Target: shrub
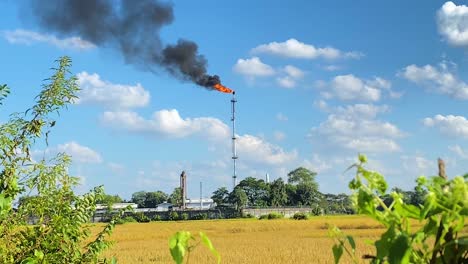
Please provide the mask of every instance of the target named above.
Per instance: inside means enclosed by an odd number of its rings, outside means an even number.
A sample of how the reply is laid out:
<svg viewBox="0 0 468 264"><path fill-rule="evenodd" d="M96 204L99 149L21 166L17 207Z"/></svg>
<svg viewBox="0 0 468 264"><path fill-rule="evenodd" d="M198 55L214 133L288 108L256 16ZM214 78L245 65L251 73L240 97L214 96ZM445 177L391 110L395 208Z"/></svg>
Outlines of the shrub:
<svg viewBox="0 0 468 264"><path fill-rule="evenodd" d="M145 214L141 212L138 212L134 214L133 217L138 223L145 223L150 222L150 220Z"/></svg>
<svg viewBox="0 0 468 264"><path fill-rule="evenodd" d="M201 213L194 215L193 219L196 220L204 220L208 219L208 215L205 213Z"/></svg>
<svg viewBox="0 0 468 264"><path fill-rule="evenodd" d="M309 215L307 213L299 212L297 213L295 213L292 218L292 219L297 220L307 220L309 219Z"/></svg>
<svg viewBox="0 0 468 264"><path fill-rule="evenodd" d="M173 220L174 221L179 219L179 216L177 212L175 211L171 211L169 214L169 220Z"/></svg>
<svg viewBox="0 0 468 264"><path fill-rule="evenodd" d="M445 166L442 160L439 160L439 176L428 178L422 176L417 179L417 190L426 190L427 194L422 205L416 206L405 202L401 193L394 192L390 194L393 199L390 205L386 205L381 197L387 196L387 183L380 173L368 170L363 166L367 160L365 156L359 155L359 163L353 165L357 170L355 178L348 184L353 193L353 202L359 214L364 214L371 217L388 228L374 244L376 255L365 255L364 258L369 259L374 263L468 263L468 237L462 234L465 223L464 217L468 215L468 185L466 181L468 175L455 177L449 181L445 175ZM337 227L330 227L330 233L337 242L332 249L336 264L345 251L352 259L354 263L359 263L355 251L355 242L353 237L344 235ZM419 222L421 226L414 227L409 224L411 219ZM381 211L376 208L382 207Z"/></svg>
<svg viewBox="0 0 468 264"><path fill-rule="evenodd" d="M265 215L261 215L259 218L260 220L267 219L269 220L280 219L284 218L284 215L281 214L276 212L272 212L270 213Z"/></svg>
<svg viewBox="0 0 468 264"><path fill-rule="evenodd" d="M85 263L109 263L99 255L112 244L106 239L115 227L116 219L112 219L93 239L88 221L96 211L96 202L104 197L103 187L97 187L83 195L78 195L73 192L79 182L78 178L70 176L68 169L72 161L70 156L61 153L52 158L33 161L30 151L36 146L32 145L43 139L46 145L51 129L56 125L55 113L59 113L77 98L76 94L79 90L76 77L70 76L71 58L63 57L58 60L53 75L45 81L41 91L35 98L35 104L25 112L10 115L9 120L2 120L0 127L0 183L0 263L68 263L72 264ZM19 196L35 192L34 197L30 197L29 201L13 209L12 204ZM0 85L0 107L9 93L9 88L5 85ZM34 219L35 225L27 225L27 223ZM120 211L118 216L124 213Z"/></svg>
<svg viewBox="0 0 468 264"><path fill-rule="evenodd" d="M160 215L154 215L152 219L150 220L155 221L161 221L162 219Z"/></svg>
<svg viewBox="0 0 468 264"><path fill-rule="evenodd" d="M189 215L186 213L182 213L180 216L180 220L188 220L189 219Z"/></svg>
<svg viewBox="0 0 468 264"><path fill-rule="evenodd" d="M134 217L130 216L125 216L127 217L124 217L120 219L119 218L116 222L116 224L122 224L126 223L137 222L137 221Z"/></svg>

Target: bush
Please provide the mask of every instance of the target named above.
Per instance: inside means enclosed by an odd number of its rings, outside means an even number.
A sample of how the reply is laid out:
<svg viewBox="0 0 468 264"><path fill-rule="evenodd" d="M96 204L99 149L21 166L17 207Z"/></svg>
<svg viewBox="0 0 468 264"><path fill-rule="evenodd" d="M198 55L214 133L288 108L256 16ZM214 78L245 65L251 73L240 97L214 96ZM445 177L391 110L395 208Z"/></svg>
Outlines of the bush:
<svg viewBox="0 0 468 264"><path fill-rule="evenodd" d="M137 221L134 217L130 216L125 216L127 217L124 217L120 219L119 218L116 222L116 224L122 224L126 223L137 222Z"/></svg>
<svg viewBox="0 0 468 264"><path fill-rule="evenodd" d="M394 191L389 194L394 200L387 206L382 198L388 195L387 190L388 186L383 176L378 172L367 170L364 166L368 158L359 154L359 163L353 165L357 170L355 178L348 184L353 193L352 199L358 213L366 215L376 220L387 229L378 240L373 243L375 247L375 255L364 255L365 259L372 259L371 263L468 263L468 238L463 233L465 218L468 214L468 192L467 175L455 177L449 180L445 174L445 164L439 159L439 176L428 178L422 176L417 179L416 190L427 191L423 205L416 206L405 202L402 194ZM354 240L351 236L343 234L337 227L330 227L330 235L334 237L336 242L332 249L336 264L344 253L348 254L354 262L358 263L360 257L356 255L356 245ZM417 221L418 225L413 227L410 223ZM380 206L382 210L378 210Z"/></svg>
<svg viewBox="0 0 468 264"><path fill-rule="evenodd" d="M162 219L160 215L154 215L152 219L150 220L153 221L161 221Z"/></svg>
<svg viewBox="0 0 468 264"><path fill-rule="evenodd" d="M260 220L267 219L269 220L280 219L284 218L284 215L281 214L276 212L272 212L266 215L261 215L259 218Z"/></svg>
<svg viewBox="0 0 468 264"><path fill-rule="evenodd" d="M70 156L60 153L50 158L33 161L30 151L43 139L47 145L51 130L56 124L55 115L74 101L79 90L76 76L70 76L71 59L66 56L58 60L52 76L46 79L41 91L35 98L35 104L23 113L5 114L5 119L0 124L0 181L0 263L10 264L17 263L66 263L73 264L110 263L110 259L106 260L99 255L112 245L107 239L116 225L116 217L123 215L122 210L98 232L91 232L89 222L96 210L96 203L104 197L104 189L100 186L82 195L77 195L74 191L79 182L78 178L69 175L69 167L72 161ZM29 193L37 194L25 203L13 208L14 200ZM0 107L10 91L6 85L0 85ZM34 220L34 225L24 224ZM27 72L23 75L28 78ZM4 110L0 109L2 115Z"/></svg>
<svg viewBox="0 0 468 264"><path fill-rule="evenodd" d="M307 213L297 212L299 213L295 213L292 218L292 219L297 220L307 220L309 219L309 215Z"/></svg>
<svg viewBox="0 0 468 264"><path fill-rule="evenodd" d="M137 212L139 213L135 213L133 217L134 217L135 220L139 223L145 223L150 222L150 220L144 213L140 212Z"/></svg>
<svg viewBox="0 0 468 264"><path fill-rule="evenodd" d="M186 213L182 213L180 216L180 220L188 220L189 219L189 215Z"/></svg>
<svg viewBox="0 0 468 264"><path fill-rule="evenodd" d="M208 215L205 213L201 213L194 215L193 219L196 220L204 220L208 219Z"/></svg>
<svg viewBox="0 0 468 264"><path fill-rule="evenodd" d="M171 211L169 214L169 220L173 220L174 221L179 219L179 216L177 212L175 211Z"/></svg>

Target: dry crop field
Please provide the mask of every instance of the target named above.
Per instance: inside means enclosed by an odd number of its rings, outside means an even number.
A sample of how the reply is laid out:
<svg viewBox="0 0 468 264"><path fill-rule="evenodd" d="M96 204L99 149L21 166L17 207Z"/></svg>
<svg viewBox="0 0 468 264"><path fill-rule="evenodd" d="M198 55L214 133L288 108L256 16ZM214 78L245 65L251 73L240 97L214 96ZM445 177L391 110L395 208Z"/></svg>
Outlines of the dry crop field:
<svg viewBox="0 0 468 264"><path fill-rule="evenodd" d="M322 217L315 217L308 220L292 220L288 219L274 220L241 219L225 220L177 221L142 223L128 223L117 226L111 239L117 243L106 252L106 256L116 256L119 263L172 263L168 247L168 240L171 235L180 230L190 231L196 235L200 231L205 232L210 238L222 257L222 263L266 263L270 264L295 263L333 263L333 257L331 249L333 241L328 235L327 224L334 224L341 228L345 233L355 236L359 254L372 253L371 248L364 242L368 239L375 239L383 230L380 225L371 219L361 216L326 216ZM215 259L210 255L209 251L200 245L190 256L190 263L215 263Z"/></svg>

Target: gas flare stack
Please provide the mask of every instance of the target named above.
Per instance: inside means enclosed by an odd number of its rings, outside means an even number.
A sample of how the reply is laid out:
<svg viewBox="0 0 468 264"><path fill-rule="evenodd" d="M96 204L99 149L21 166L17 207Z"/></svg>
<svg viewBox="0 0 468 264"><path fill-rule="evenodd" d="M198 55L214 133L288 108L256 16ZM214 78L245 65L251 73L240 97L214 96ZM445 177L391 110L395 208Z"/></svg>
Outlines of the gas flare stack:
<svg viewBox="0 0 468 264"><path fill-rule="evenodd" d="M232 103L232 119L231 117L232 125L232 150L233 170L233 190L237 184L236 167L236 161L238 158L236 151L236 142L235 123L235 104L237 101L235 95L235 91L233 91L232 94L231 105Z"/></svg>

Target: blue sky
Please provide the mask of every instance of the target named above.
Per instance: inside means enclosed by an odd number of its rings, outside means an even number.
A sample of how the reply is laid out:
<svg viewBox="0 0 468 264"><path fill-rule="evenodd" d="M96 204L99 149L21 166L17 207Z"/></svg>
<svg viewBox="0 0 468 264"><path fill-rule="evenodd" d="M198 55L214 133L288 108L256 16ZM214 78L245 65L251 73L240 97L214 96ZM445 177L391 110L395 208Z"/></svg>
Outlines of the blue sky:
<svg viewBox="0 0 468 264"><path fill-rule="evenodd" d="M237 91L238 176L240 180L249 176L263 178L267 172L273 180L300 166L319 172L317 178L322 192L346 192L351 175L342 173L355 160L358 153L367 153L371 168L383 172L391 185L411 189L417 176L436 174L436 157L445 158L449 174L453 175L465 173L468 156L468 122L465 107L468 97L467 55L468 41L468 9L463 2L425 1L287 1L236 1L219 3L214 1L177 1L173 3L175 21L161 30L161 38L164 43L173 43L182 38L194 41L208 61L208 72L220 75L223 83ZM189 82L182 82L161 71L155 74L126 63L121 54L114 49L95 45L77 34L64 36L38 25L34 20L24 15L27 6L18 6L17 1L1 1L0 6L1 25L0 32L0 82L9 84L13 92L0 112L0 121L5 121L9 112L26 110L40 89L41 81L50 75L54 60L64 54L73 58L73 71L79 78L81 100L62 113L48 146L36 145L35 156L40 157L63 151L74 157L71 173L82 178L81 192L103 183L108 193L117 193L126 198L138 190L160 190L171 192L178 184L178 176L183 169L188 172L189 196L198 196L199 181L203 181L205 197L221 185L231 188L232 165L230 157L230 95L207 90Z"/></svg>

